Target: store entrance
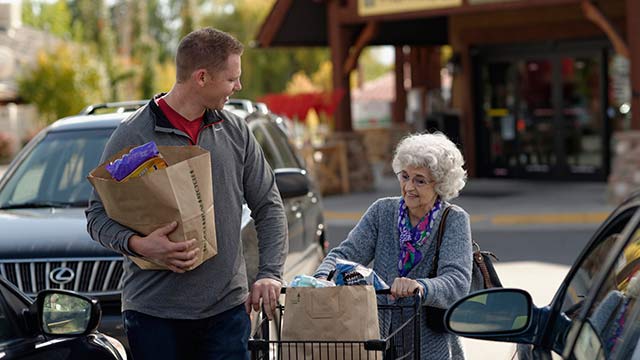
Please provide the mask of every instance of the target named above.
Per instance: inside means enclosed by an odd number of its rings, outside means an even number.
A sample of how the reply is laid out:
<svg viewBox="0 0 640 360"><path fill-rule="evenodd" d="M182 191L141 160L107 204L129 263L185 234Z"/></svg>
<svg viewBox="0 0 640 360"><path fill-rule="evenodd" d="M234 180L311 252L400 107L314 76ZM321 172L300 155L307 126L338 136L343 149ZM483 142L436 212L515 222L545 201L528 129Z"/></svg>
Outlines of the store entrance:
<svg viewBox="0 0 640 360"><path fill-rule="evenodd" d="M608 131L605 120L606 98L606 67L605 50L591 47L588 51L577 49L569 52L547 51L502 50L498 56L489 51L476 62L476 77L478 86L477 122L479 151L479 175L491 177L503 177L583 180L605 180L608 163Z"/></svg>

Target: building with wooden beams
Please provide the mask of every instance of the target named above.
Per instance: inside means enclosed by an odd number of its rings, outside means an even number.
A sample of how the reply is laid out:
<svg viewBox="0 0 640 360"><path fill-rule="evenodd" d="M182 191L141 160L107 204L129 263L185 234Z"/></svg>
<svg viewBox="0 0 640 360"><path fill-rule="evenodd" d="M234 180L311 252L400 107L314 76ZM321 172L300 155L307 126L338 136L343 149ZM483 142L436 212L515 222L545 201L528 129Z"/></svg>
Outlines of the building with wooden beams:
<svg viewBox="0 0 640 360"><path fill-rule="evenodd" d="M334 88L348 88L350 72L357 66L358 56L367 45L391 45L396 47L396 99L393 111L393 124L404 124L407 105L407 94L421 87L424 93L440 86L440 45L450 45L454 51L449 64L453 70L452 107L456 116L447 116L448 128L458 131L470 176L604 181L616 171L611 148L618 133L640 131L640 116L632 117L631 110L640 109L640 0L295 0L277 0L257 36L259 47L300 46L328 46L331 51ZM352 133L349 90L336 111L336 132ZM629 146L640 146L640 141L630 140Z"/></svg>

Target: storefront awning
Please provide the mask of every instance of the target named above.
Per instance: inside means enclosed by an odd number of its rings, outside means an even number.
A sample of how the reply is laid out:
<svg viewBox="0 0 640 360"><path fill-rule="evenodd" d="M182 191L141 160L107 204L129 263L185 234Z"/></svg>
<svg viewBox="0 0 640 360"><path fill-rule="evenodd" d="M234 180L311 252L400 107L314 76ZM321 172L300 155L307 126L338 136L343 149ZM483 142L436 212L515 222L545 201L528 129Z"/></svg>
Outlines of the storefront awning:
<svg viewBox="0 0 640 360"><path fill-rule="evenodd" d="M327 23L327 5L326 1L310 0L277 0L263 23L256 40L256 46L261 47L314 46L328 46ZM378 21L378 32L367 45L443 45L448 43L448 19L445 15L412 20ZM354 24L349 26L356 30L360 30L366 24Z"/></svg>

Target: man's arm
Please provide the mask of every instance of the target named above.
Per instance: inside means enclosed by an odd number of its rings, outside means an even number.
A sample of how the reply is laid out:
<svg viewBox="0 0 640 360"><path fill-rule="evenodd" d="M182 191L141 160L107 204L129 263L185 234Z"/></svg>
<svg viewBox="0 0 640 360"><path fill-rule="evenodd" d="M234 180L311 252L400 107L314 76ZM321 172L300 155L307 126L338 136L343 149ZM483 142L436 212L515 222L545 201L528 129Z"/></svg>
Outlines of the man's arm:
<svg viewBox="0 0 640 360"><path fill-rule="evenodd" d="M252 211L252 218L254 219L258 238L259 256L259 267L256 281L251 288L249 296L245 304L249 313L251 307L258 311L262 298L269 320L273 316L280 293L285 259L288 251L287 222L281 197L275 182L275 175L264 157L262 150L247 126L244 127L247 141L243 179L243 186L246 200L249 207Z"/></svg>

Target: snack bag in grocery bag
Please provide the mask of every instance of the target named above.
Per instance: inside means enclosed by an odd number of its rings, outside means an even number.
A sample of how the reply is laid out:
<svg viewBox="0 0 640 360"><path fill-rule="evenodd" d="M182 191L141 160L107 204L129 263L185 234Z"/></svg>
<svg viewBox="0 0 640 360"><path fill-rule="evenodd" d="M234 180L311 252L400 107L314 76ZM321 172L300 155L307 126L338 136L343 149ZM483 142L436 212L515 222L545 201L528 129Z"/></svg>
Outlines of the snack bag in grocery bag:
<svg viewBox="0 0 640 360"><path fill-rule="evenodd" d="M195 238L200 251L198 260L193 268L217 254L210 153L198 146L159 146L158 148L168 167L156 170L140 177L133 177L123 182L116 181L106 169L106 165L128 153L133 147L125 148L89 173L88 179L96 190L103 204L107 214L110 218L144 235L148 234L160 227L177 220L178 226L169 236L170 240L176 242L186 241ZM141 268L153 270L166 269L163 265L157 264L146 259L130 257L133 262Z"/></svg>
<svg viewBox="0 0 640 360"><path fill-rule="evenodd" d="M369 352L365 351L363 346L364 340L380 339L377 302L374 288L369 285L364 286L342 286L319 288L304 287L292 288L287 288L286 294L282 327L282 339L284 343L282 349L282 359L309 359L314 358L347 360L348 359L372 359L381 358L381 353ZM305 347L298 344L287 344L286 341L299 341L310 342ZM313 341L335 341L335 343L312 344ZM351 341L361 342L356 344L344 343Z"/></svg>

